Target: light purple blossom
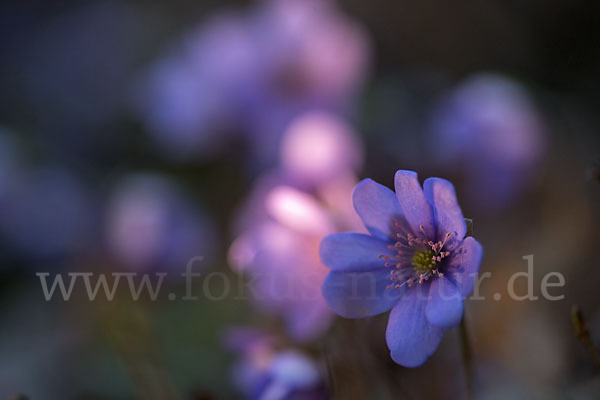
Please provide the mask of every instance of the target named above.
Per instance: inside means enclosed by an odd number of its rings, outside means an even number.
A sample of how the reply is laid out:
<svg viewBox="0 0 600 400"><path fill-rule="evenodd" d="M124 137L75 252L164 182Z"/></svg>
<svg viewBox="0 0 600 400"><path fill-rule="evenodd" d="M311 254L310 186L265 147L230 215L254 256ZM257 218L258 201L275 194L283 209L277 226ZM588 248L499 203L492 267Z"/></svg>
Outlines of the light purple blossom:
<svg viewBox="0 0 600 400"><path fill-rule="evenodd" d="M254 300L264 311L284 318L289 335L296 340L309 340L320 334L330 325L331 314L319 290L327 271L320 261L318 253L319 242L325 235L341 230L358 228L356 217L350 214L351 205L349 198L355 180L351 178L341 180L334 185L330 185L309 191L290 186L273 176L268 181L258 186L258 193L253 194L254 199L242 215L243 227L240 234L230 248L229 256L231 265L241 272L253 275L257 293Z"/></svg>
<svg viewBox="0 0 600 400"><path fill-rule="evenodd" d="M239 271L251 275L257 291L254 299L263 311L280 316L284 321L289 335L296 340L309 340L323 332L329 325L332 315L320 293L320 288L327 271L320 261L318 254L319 242L325 235L342 230L360 230L360 221L353 210L350 195L356 181L353 170L362 164L362 149L355 133L340 119L330 114L321 112L303 114L296 119L284 134L280 157L280 169L264 176L258 181L237 220L236 232L237 236L229 251L230 264Z"/></svg>
<svg viewBox="0 0 600 400"><path fill-rule="evenodd" d="M142 83L137 103L148 129L156 138L160 146L174 157L183 158L199 154L208 154L228 140L231 133L241 133L257 159L266 165L275 161L280 135L293 118L302 112L315 109L343 112L352 106L354 96L365 78L368 61L368 46L364 33L356 24L340 14L331 2L320 0L273 0L263 2L257 7L246 12L226 11L211 17L199 28L186 36L182 43L152 69Z"/></svg>
<svg viewBox="0 0 600 400"><path fill-rule="evenodd" d="M304 399L325 399L322 377L316 362L298 350L286 348L282 348L282 342L278 337L250 328L235 328L226 333L226 344L228 348L236 352L239 357L233 368L233 380L238 389L244 393L246 398L266 400L282 400L300 397Z"/></svg>
<svg viewBox="0 0 600 400"><path fill-rule="evenodd" d="M456 88L441 100L432 115L432 139L435 160L445 167L454 171L458 168L465 177L470 196L490 209L502 207L514 200L539 174L546 144L542 120L527 90L516 82L502 76L490 74L482 74L471 78Z"/></svg>
<svg viewBox="0 0 600 400"><path fill-rule="evenodd" d="M362 165L363 157L361 145L355 132L342 120L329 113L320 112L304 113L291 122L282 138L280 153L280 164L283 170L289 174L290 178L301 183L310 182L314 183L331 181L338 178L347 171L357 171Z"/></svg>
<svg viewBox="0 0 600 400"><path fill-rule="evenodd" d="M134 270L141 270L165 268L170 269L176 268L182 270L193 257L199 256L209 260L214 250L215 239L213 223L198 205L192 204L179 187L164 176L148 174L134 174L123 178L114 188L108 205L106 217L106 239L108 248L115 259L124 267Z"/></svg>
<svg viewBox="0 0 600 400"><path fill-rule="evenodd" d="M243 112L243 100L256 75L260 56L255 53L249 24L244 15L231 11L212 16L198 28L188 33L179 45L150 69L138 88L136 95L137 106L143 117L147 128L163 151L173 158L185 158L195 154L203 154L212 152L225 140L224 136L229 130L238 126Z"/></svg>
<svg viewBox="0 0 600 400"><path fill-rule="evenodd" d="M354 207L370 234L352 233L336 233L323 239L320 250L321 261L331 269L323 285L323 294L329 305L339 315L349 318L367 317L391 310L386 335L387 343L394 361L404 366L413 367L423 364L439 345L444 330L454 327L460 322L463 312L463 298L472 291L482 256L482 247L474 238L465 236L467 228L452 184L444 179L428 178L421 187L415 172L401 170L396 173L395 180L396 193L368 178L357 185L353 194Z"/></svg>

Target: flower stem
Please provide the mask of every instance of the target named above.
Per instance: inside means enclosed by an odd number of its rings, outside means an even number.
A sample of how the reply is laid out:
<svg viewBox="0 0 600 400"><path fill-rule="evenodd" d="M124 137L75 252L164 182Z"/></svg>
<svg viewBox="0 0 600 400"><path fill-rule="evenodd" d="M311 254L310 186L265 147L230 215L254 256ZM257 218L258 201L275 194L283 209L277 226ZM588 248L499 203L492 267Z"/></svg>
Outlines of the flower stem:
<svg viewBox="0 0 600 400"><path fill-rule="evenodd" d="M571 312L573 326L576 337L583 343L595 364L598 369L600 369L600 354L598 350L593 343L591 337L590 333L588 329L586 321L581 310L577 305L573 305Z"/></svg>
<svg viewBox="0 0 600 400"><path fill-rule="evenodd" d="M464 368L466 389L467 395L467 399L471 400L473 398L472 377L472 348L471 348L469 336L466 324L466 315L463 315L460 325L460 330L462 353Z"/></svg>

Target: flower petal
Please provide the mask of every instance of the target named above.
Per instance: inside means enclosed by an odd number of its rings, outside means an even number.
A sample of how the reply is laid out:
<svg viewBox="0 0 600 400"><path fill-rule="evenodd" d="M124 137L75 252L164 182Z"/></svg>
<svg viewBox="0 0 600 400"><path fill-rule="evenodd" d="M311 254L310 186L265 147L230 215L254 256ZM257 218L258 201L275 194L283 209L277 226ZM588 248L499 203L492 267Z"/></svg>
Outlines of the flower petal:
<svg viewBox="0 0 600 400"><path fill-rule="evenodd" d="M386 261L377 256L382 255L390 257L394 257L394 252L388 248L391 243L369 235L357 233L339 233L327 236L322 241L320 247L320 255L322 263L333 270L358 271L356 270L365 271L382 267Z"/></svg>
<svg viewBox="0 0 600 400"><path fill-rule="evenodd" d="M430 286L429 297L426 307L425 312L427 319L432 325L446 329L451 328L459 324L463 313L463 298L455 284L445 277L434 279Z"/></svg>
<svg viewBox="0 0 600 400"><path fill-rule="evenodd" d="M435 239L435 230L432 206L427 200L420 184L416 173L412 171L398 170L395 176L395 185L396 195L402 212L414 233L419 234L421 224L424 228L427 238L431 239Z"/></svg>
<svg viewBox="0 0 600 400"><path fill-rule="evenodd" d="M400 206L393 191L382 185L377 183L370 179L365 179L356 186L353 192L353 199L354 207L369 232L374 236L384 239L388 239L393 235L391 229L393 226L394 218L402 214Z"/></svg>
<svg viewBox="0 0 600 400"><path fill-rule="evenodd" d="M438 239L443 241L443 235L450 233L459 240L463 239L466 233L466 224L461 210L456 197L454 186L449 181L439 178L428 178L424 183L424 192L427 199L433 208L435 219L437 223Z"/></svg>
<svg viewBox="0 0 600 400"><path fill-rule="evenodd" d="M377 270L357 272L345 272L333 271L328 274L323 284L322 291L325 298L330 307L338 314L346 318L359 318L371 316L388 311L398 300L404 293L404 289L395 289L387 290L386 288L391 282L389 278L389 269L382 268Z"/></svg>
<svg viewBox="0 0 600 400"><path fill-rule="evenodd" d="M463 297L470 296L477 278L483 254L483 249L480 243L476 241L473 237L468 237L462 241L461 245L452 251L448 266L448 271L452 272L452 277L458 289Z"/></svg>
<svg viewBox="0 0 600 400"><path fill-rule="evenodd" d="M281 224L294 230L320 235L324 235L336 231L334 227L333 222L326 211L314 197L300 190L285 185L281 185L270 190L265 199L265 208L271 217Z"/></svg>
<svg viewBox="0 0 600 400"><path fill-rule="evenodd" d="M427 299L426 285L418 285L407 291L406 295L397 303L391 311L386 332L386 339L392 358L396 363L408 367L416 367L421 365L435 352L442 338L443 329L430 324L425 315L425 310Z"/></svg>

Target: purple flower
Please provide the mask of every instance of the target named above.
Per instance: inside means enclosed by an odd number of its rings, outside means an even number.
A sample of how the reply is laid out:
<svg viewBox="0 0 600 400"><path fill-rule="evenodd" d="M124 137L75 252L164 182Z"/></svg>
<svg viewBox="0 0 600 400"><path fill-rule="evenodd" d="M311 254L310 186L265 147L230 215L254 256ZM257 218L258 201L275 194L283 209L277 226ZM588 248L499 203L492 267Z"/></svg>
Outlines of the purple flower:
<svg viewBox="0 0 600 400"><path fill-rule="evenodd" d="M347 123L333 114L322 112L310 112L301 115L294 120L283 134L280 151L280 162L283 169L295 180L301 183L321 183L338 179L349 171L358 170L363 161L363 150L357 135Z"/></svg>
<svg viewBox="0 0 600 400"><path fill-rule="evenodd" d="M136 99L138 108L149 132L154 136L161 148L177 159L209 154L229 139L232 133L242 135L260 166L272 164L275 160L281 134L292 120L300 113L311 110L322 110L346 113L353 105L353 100L366 75L369 56L368 43L361 28L341 14L330 2L321 0L275 0L263 2L247 12L225 11L212 16L199 28L188 34L174 51L150 70L142 82Z"/></svg>
<svg viewBox="0 0 600 400"><path fill-rule="evenodd" d="M356 233L339 233L327 236L322 242L320 249L321 261L331 269L323 285L323 294L330 307L343 317L352 318L368 317L391 310L386 335L387 343L394 361L409 368L423 364L439 345L444 330L456 326L462 318L464 297L472 291L482 256L482 247L474 238L465 236L467 227L456 198L453 185L444 179L430 178L425 181L422 189L415 172L399 170L395 177L396 194L387 188L369 179L364 180L357 185L353 193L354 207L371 235Z"/></svg>
<svg viewBox="0 0 600 400"><path fill-rule="evenodd" d="M259 58L254 48L250 27L243 14L228 11L211 16L203 25L187 34L171 54L158 61L144 76L136 94L136 105L143 117L148 131L152 134L161 150L166 152L168 156L177 159L199 154L204 155L214 150L223 142L225 133L237 125L242 114L241 101L256 76Z"/></svg>
<svg viewBox="0 0 600 400"><path fill-rule="evenodd" d="M350 178L338 180L312 190L300 189L285 183L285 179L275 176L259 184L241 218L241 232L232 245L229 252L230 263L237 270L252 275L255 283L255 293L251 293L255 302L264 312L279 316L284 320L287 332L293 339L303 341L312 339L323 332L329 325L332 315L319 290L327 273L319 258L319 245L322 238L331 233L346 229L359 229L355 214L350 216L350 194L356 180Z"/></svg>
<svg viewBox="0 0 600 400"><path fill-rule="evenodd" d="M326 398L324 392L322 376L316 363L306 355L294 349L281 349L281 339L277 337L261 331L250 328L233 328L226 333L226 346L240 355L239 359L234 365L232 372L233 380L238 389L244 393L246 398L252 399L279 400L297 398L318 400Z"/></svg>
<svg viewBox="0 0 600 400"><path fill-rule="evenodd" d="M540 172L540 164L545 148L545 137L541 118L526 89L510 79L498 75L482 74L468 80L442 99L434 110L432 117L432 140L435 144L434 149L440 150L435 159L448 168L462 168L458 171L465 174L467 186L472 190L468 194L489 209L498 209L514 200Z"/></svg>
<svg viewBox="0 0 600 400"><path fill-rule="evenodd" d="M229 350L236 353L238 357L231 370L232 380L236 387L248 397L255 397L260 392L268 378L270 364L274 356L275 348L280 345L280 341L278 337L257 329L246 327L234 327L227 330L224 335L224 346Z"/></svg>
<svg viewBox="0 0 600 400"><path fill-rule="evenodd" d="M281 316L284 320L289 335L296 340L308 340L323 332L329 325L332 316L318 289L322 283L327 271L320 262L318 254L319 241L326 235L336 231L331 217L315 197L288 186L277 186L265 192L265 207L268 218L254 221L253 225L235 240L230 251L231 264L241 271L249 271L256 281L256 293L253 300L264 312Z"/></svg>
<svg viewBox="0 0 600 400"><path fill-rule="evenodd" d="M174 268L183 269L193 257L198 256L210 259L214 248L214 227L210 219L199 206L191 202L177 185L164 176L138 173L124 177L115 188L108 203L106 218L106 240L109 251L118 262L125 267L134 270L143 270L163 268Z"/></svg>
<svg viewBox="0 0 600 400"><path fill-rule="evenodd" d="M328 234L342 230L360 230L360 221L352 209L350 194L357 181L352 171L362 163L362 148L353 131L341 120L332 115L320 112L304 114L296 119L284 135L280 156L281 170L264 176L257 184L238 219L236 230L240 233L229 250L230 264L239 271L249 272L257 284L255 299L263 311L280 316L284 319L289 334L296 340L308 340L323 332L329 325L332 314L319 291L328 270L321 264L318 252L320 241Z"/></svg>
<svg viewBox="0 0 600 400"><path fill-rule="evenodd" d="M279 353L275 356L271 364L270 373L270 377L261 394L260 399L267 400L281 400L299 398L310 400L322 400L326 398L323 387L322 378L315 362L304 354L294 350L287 350Z"/></svg>

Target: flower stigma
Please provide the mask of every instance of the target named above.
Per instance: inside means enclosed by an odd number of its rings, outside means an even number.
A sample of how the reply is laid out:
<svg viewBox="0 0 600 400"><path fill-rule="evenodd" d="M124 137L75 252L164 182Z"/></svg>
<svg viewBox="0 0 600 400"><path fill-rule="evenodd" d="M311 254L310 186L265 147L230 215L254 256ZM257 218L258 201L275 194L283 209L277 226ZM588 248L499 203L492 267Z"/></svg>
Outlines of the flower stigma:
<svg viewBox="0 0 600 400"><path fill-rule="evenodd" d="M396 229L394 244L387 247L397 254L392 257L385 255L379 255L378 258L385 260L384 266L390 268L389 278L391 283L386 286L387 291L393 288L398 289L406 285L410 287L416 284L420 284L434 277L443 277L444 274L440 271L440 265L442 260L450 256L450 252L445 250L444 247L451 234L446 232L443 241L434 242L427 239L424 227L420 226L420 231L418 236L412 233L405 221L398 221L393 225Z"/></svg>
<svg viewBox="0 0 600 400"><path fill-rule="evenodd" d="M436 266L435 255L432 251L416 251L413 256L411 262L415 269L415 271L422 271L424 272L433 270Z"/></svg>

